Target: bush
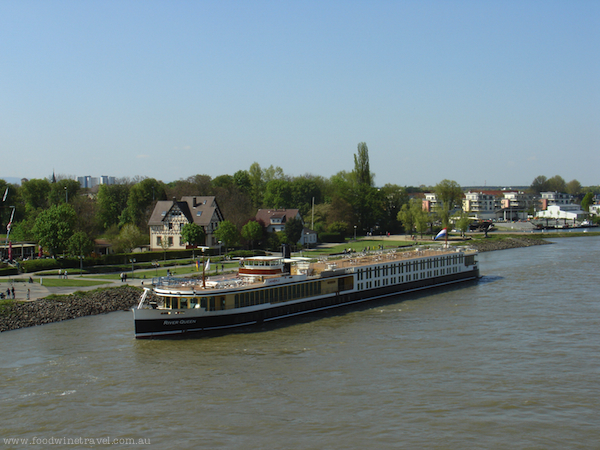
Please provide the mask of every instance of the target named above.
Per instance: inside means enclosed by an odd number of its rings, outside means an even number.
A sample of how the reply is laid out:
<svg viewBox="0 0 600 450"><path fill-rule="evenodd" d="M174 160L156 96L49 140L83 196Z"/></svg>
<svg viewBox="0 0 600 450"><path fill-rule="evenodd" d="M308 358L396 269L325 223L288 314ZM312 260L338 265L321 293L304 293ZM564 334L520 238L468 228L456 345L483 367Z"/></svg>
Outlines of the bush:
<svg viewBox="0 0 600 450"><path fill-rule="evenodd" d="M230 252L227 254L230 258L234 258L236 257L240 258L244 258L256 256L264 256L266 255L265 251L259 250L253 250L255 251L247 250L238 250Z"/></svg>
<svg viewBox="0 0 600 450"><path fill-rule="evenodd" d="M5 268L0 268L0 276L6 276L17 275L18 273L18 269L14 267L3 267Z"/></svg>
<svg viewBox="0 0 600 450"><path fill-rule="evenodd" d="M330 243L344 243L345 241L344 237L339 233L319 233L318 238L319 242Z"/></svg>
<svg viewBox="0 0 600 450"><path fill-rule="evenodd" d="M100 257L97 263L110 265L121 264L130 264L130 259L135 259L137 263L150 262L157 260L159 261L175 259L192 259L192 253L196 259L197 258L202 256L203 252L199 249L184 249L180 250L169 250L165 252L161 251L144 252L136 253L124 253L104 255ZM207 249L204 253L206 257L218 255L218 249Z"/></svg>
<svg viewBox="0 0 600 450"><path fill-rule="evenodd" d="M21 265L23 272L28 273L41 271L46 270L58 269L62 267L56 259L37 259L25 261Z"/></svg>

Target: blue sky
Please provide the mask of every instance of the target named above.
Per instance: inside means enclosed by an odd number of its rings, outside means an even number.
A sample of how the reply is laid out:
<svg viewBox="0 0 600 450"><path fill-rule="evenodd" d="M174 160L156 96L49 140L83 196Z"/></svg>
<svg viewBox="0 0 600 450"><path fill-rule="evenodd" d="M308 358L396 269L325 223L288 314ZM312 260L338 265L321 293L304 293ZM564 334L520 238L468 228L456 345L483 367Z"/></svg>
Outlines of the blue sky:
<svg viewBox="0 0 600 450"><path fill-rule="evenodd" d="M313 174L328 177L342 170L351 170L358 142L367 142L376 184L431 185L448 178L462 185L529 185L538 174L579 180L583 185L600 185L600 1L336 1L6 1L0 0L0 177L44 178L53 172L68 175L150 176L166 182L202 173L215 176L249 168L252 163L280 166L289 175Z"/></svg>

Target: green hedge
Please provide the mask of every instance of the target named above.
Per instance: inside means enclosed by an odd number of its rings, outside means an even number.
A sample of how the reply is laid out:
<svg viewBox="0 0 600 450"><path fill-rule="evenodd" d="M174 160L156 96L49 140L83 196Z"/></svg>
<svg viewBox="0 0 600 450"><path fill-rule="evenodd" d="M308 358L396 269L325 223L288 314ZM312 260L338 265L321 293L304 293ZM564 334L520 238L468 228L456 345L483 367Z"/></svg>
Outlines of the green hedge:
<svg viewBox="0 0 600 450"><path fill-rule="evenodd" d="M262 250L238 250L230 252L227 254L230 258L234 258L236 257L241 258L239 257L244 258L256 256L265 256L266 252Z"/></svg>
<svg viewBox="0 0 600 450"><path fill-rule="evenodd" d="M13 267L7 267L3 268L0 268L0 276L8 276L17 275L18 273L18 269Z"/></svg>
<svg viewBox="0 0 600 450"><path fill-rule="evenodd" d="M319 242L328 243L344 243L345 239L342 234L338 233L328 233L324 232L318 234L318 238Z"/></svg>
<svg viewBox="0 0 600 450"><path fill-rule="evenodd" d="M99 258L96 264L105 264L109 265L120 264L130 264L130 259L135 259L137 263L168 260L177 259L192 259L192 255L196 258L201 257L202 253L201 249L185 249L183 250L171 250L166 252L160 251L152 252L130 253L125 253L105 255ZM213 249L207 249L204 253L205 256L213 256L219 253Z"/></svg>

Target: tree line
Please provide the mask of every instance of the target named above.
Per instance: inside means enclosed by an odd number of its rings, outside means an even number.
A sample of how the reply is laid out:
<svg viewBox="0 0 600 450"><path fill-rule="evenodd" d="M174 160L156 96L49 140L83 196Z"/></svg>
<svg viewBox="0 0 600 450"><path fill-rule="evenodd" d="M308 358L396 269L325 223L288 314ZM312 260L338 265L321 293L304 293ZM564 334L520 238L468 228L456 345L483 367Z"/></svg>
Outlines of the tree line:
<svg viewBox="0 0 600 450"><path fill-rule="evenodd" d="M190 196L215 196L226 221L217 229L218 238L231 245L241 243L249 246L260 245L274 247L283 240L297 243L303 226L291 220L285 236L264 236L262 224L255 224L254 218L258 209L299 209L305 223L319 233L331 233L346 237L371 233L380 234L418 231L423 234L435 221L447 226L450 222L450 215L461 206L463 191L453 180L445 180L432 187L404 187L394 184L375 187L375 174L371 172L367 143L360 142L354 155L354 170L339 172L329 178L308 174L297 176L286 175L281 167L261 167L256 161L248 169L213 177L201 174L167 183L151 178L120 179L114 185L100 185L96 192L81 188L77 181L63 176L25 181L20 185L10 185L0 179L0 193L6 193L0 214L0 221L4 230L14 207L14 216L10 236L13 241L37 241L47 251L54 255L67 252L73 255L89 254L93 248L92 239L106 239L118 253L149 243L148 221L157 201ZM586 190L575 180L567 183L559 176L551 177L537 176L530 187L532 193L553 190L579 195ZM431 215L421 209L421 199L410 198L418 192L436 192L442 206ZM188 242L203 241L202 231L189 227L183 232Z"/></svg>

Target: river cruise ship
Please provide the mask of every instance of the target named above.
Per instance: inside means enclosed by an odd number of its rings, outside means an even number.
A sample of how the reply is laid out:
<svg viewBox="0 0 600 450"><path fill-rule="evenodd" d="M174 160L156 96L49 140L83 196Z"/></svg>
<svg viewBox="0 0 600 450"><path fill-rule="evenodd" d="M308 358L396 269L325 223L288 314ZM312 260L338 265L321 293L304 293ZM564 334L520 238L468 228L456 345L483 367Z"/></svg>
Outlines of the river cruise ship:
<svg viewBox="0 0 600 450"><path fill-rule="evenodd" d="M412 250L350 254L335 258L312 259L268 256L247 258L241 262L238 273L199 279L166 277L154 278L152 288L146 288L137 307L133 308L136 339L193 333L198 334L249 326L324 310L431 288L446 286L476 279L480 276L476 251L441 248L417 248Z"/></svg>

